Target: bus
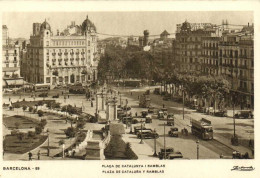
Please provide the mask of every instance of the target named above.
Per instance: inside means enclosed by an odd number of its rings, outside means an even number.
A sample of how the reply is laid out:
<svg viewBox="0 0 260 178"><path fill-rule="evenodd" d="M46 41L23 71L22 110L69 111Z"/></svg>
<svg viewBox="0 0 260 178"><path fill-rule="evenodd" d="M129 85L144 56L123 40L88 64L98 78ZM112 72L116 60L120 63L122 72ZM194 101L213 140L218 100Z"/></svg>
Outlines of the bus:
<svg viewBox="0 0 260 178"><path fill-rule="evenodd" d="M36 84L33 86L33 90L36 92L39 91L49 91L50 89L50 85L46 84Z"/></svg>

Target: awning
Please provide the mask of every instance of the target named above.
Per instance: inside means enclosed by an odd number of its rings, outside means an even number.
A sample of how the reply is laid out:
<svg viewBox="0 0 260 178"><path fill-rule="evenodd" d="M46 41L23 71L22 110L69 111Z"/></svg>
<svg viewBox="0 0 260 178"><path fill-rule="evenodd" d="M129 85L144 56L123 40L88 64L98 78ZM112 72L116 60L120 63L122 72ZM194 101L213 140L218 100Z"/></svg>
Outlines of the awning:
<svg viewBox="0 0 260 178"><path fill-rule="evenodd" d="M3 67L2 70L2 72L15 72L19 70L19 67Z"/></svg>
<svg viewBox="0 0 260 178"><path fill-rule="evenodd" d="M24 81L19 79L20 80L6 80L7 85L10 86L24 85Z"/></svg>

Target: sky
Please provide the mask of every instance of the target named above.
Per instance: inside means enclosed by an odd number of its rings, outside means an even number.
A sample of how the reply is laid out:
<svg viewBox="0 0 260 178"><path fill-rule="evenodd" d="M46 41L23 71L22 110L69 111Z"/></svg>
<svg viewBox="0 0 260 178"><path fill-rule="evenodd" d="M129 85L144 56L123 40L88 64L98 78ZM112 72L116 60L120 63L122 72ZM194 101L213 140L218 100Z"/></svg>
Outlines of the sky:
<svg viewBox="0 0 260 178"><path fill-rule="evenodd" d="M176 29L176 24L182 23L186 20L191 23L211 23L219 25L221 24L223 19L227 19L230 24L247 25L248 23L253 24L253 12L247 11L169 11L171 12L164 11L150 12L146 11L130 12L117 12L112 12L9 12L3 13L2 25L7 25L9 32L9 37L14 38L20 37L29 39L29 38L32 33L32 24L36 22L42 23L46 19L51 26L53 32L56 34L57 30L62 31L69 25L71 24L71 21L75 21L78 26L85 20L87 15L90 20L94 23L97 28L97 32L101 33L119 35L142 35L144 30L148 29L151 35L156 35L166 30L170 33L174 33ZM104 36L100 36L100 38L104 38Z"/></svg>

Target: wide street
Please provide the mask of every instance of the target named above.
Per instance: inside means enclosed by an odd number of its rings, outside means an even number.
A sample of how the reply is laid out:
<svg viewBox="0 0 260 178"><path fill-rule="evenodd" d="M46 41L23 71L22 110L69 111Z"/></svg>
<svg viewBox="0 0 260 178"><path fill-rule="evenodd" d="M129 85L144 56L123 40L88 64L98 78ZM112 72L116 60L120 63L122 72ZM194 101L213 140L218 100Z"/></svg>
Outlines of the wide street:
<svg viewBox="0 0 260 178"><path fill-rule="evenodd" d="M166 147L174 147L175 150L181 151L185 158L192 159L197 159L197 147L196 142L198 138L191 134L190 125L191 127L190 120L192 118L196 118L198 119L203 117L211 121L213 126L214 138L213 140L206 141L199 139L199 157L203 159L215 158L219 158L220 154L227 156L231 156L234 150L251 153L250 149L246 147L242 146L236 147L231 145L230 139L231 139L233 132L233 119L230 117L221 117L211 116L196 112L196 111L185 108L185 116L183 121L182 108L182 104L177 103L170 101L164 101L160 95L154 95L151 91L150 97L152 106L156 108L162 108L163 104L167 107L169 113L174 113L176 118L175 122L175 126L179 128L179 138L173 137L168 137L168 131L170 130L170 126L166 126L165 133L166 131ZM137 112L139 113L145 108L137 108L138 104L138 97L148 89L153 89L149 87L145 87L143 88L118 88L116 89L122 93L121 101L128 100L128 105L133 106L131 111L133 115ZM236 134L240 137L241 142L245 141L244 145L248 144L248 140L253 137L254 119L236 119ZM157 141L157 153L164 145L164 121L156 119L156 115L153 116L153 121L148 127L155 128L160 137ZM180 132L184 127L188 129L190 135L186 136L182 135ZM154 149L154 139L146 139L145 142L149 144ZM227 113L230 115L230 111Z"/></svg>

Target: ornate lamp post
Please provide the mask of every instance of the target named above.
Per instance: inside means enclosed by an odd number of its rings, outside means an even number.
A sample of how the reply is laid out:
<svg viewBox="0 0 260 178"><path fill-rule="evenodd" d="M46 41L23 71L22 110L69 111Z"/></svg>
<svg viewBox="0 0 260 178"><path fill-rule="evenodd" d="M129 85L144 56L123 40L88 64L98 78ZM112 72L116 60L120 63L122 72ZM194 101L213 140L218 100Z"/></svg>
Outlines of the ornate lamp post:
<svg viewBox="0 0 260 178"><path fill-rule="evenodd" d="M197 159L199 159L199 140L196 141L197 147Z"/></svg>
<svg viewBox="0 0 260 178"><path fill-rule="evenodd" d="M49 129L47 129L46 132L47 132L48 140L47 154L48 157L50 153L49 142Z"/></svg>
<svg viewBox="0 0 260 178"><path fill-rule="evenodd" d="M143 136L142 132L143 126L143 120L141 118L141 139L140 144L141 144L145 143L143 141Z"/></svg>
<svg viewBox="0 0 260 178"><path fill-rule="evenodd" d="M158 155L157 156L156 145L156 135L154 138L154 152L153 156L157 157ZM156 134L156 129L154 129L154 134Z"/></svg>

